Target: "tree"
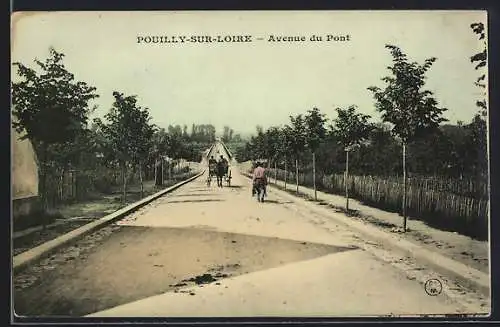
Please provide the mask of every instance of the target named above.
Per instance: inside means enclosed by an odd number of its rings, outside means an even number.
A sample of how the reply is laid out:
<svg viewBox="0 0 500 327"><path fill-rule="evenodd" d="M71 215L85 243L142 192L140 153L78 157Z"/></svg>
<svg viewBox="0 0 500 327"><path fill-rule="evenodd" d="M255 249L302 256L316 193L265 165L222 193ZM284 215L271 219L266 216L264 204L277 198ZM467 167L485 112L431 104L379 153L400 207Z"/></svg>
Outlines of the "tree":
<svg viewBox="0 0 500 327"><path fill-rule="evenodd" d="M366 144L361 145L358 152L360 154L359 161L350 160L349 170L353 172L358 171L366 174L384 176L391 176L398 173L401 170L399 157L402 150L400 144L391 133L390 128L388 124L380 123L376 123L373 130L371 132Z"/></svg>
<svg viewBox="0 0 500 327"><path fill-rule="evenodd" d="M234 131L228 126L224 126L223 128L223 132L222 141L226 143L227 143L231 142L233 135Z"/></svg>
<svg viewBox="0 0 500 327"><path fill-rule="evenodd" d="M255 159L260 159L267 158L268 152L270 152L266 150L266 139L265 132L262 126L258 125L257 127L256 125L256 132L257 132L256 136L252 138L252 143L251 141L252 147L251 146L252 151L252 157Z"/></svg>
<svg viewBox="0 0 500 327"><path fill-rule="evenodd" d="M101 127L108 140L110 145L114 150L122 172L122 190L123 194L122 201L125 202L127 193L127 167L140 161L140 156L146 152L147 145L145 140L147 136L152 137L152 130L146 126L149 119L147 109L143 109L137 105L137 96L126 96L122 93L114 91L113 96L115 100L111 109L105 116L108 123Z"/></svg>
<svg viewBox="0 0 500 327"><path fill-rule="evenodd" d="M402 147L403 179L403 199L402 203L403 225L403 230L406 231L407 218L406 215L406 187L407 183L406 154L406 147L414 138L420 135L426 130L437 127L442 122L447 120L441 117L441 114L448 109L438 107L436 100L432 97L433 93L430 91L422 89L425 84L425 74L437 59L433 57L425 60L424 64L420 65L415 62L409 62L406 55L397 46L391 45L385 45L390 51L393 61L393 65L387 68L392 72L392 76L381 78L387 84L384 90L374 86L367 88L373 93L376 103L377 110L382 113L382 120L392 124L392 133L401 139Z"/></svg>
<svg viewBox="0 0 500 327"><path fill-rule="evenodd" d="M346 154L345 183L346 210L349 210L349 191L348 187L349 161L349 152L360 146L362 142L368 138L374 126L367 121L372 117L356 112L357 107L354 104L346 109L336 108L338 115L331 129L337 140L344 148Z"/></svg>
<svg viewBox="0 0 500 327"><path fill-rule="evenodd" d="M288 153L290 153L293 146L292 142L293 138L293 133L290 127L291 126L286 125L280 129L280 135L279 144L281 149L280 152L283 155L284 159L284 174L285 172L284 181L284 186L285 190L287 189L288 169Z"/></svg>
<svg viewBox="0 0 500 327"><path fill-rule="evenodd" d="M440 128L431 131L420 137L412 143L411 150L408 154L407 159L410 164L407 165L408 169L420 175L435 176L450 176L452 173L454 163L458 164L460 157L455 156L455 148L454 144L448 135L444 133L442 129Z"/></svg>
<svg viewBox="0 0 500 327"><path fill-rule="evenodd" d="M299 158L300 154L304 151L306 144L306 136L305 131L306 127L304 117L300 114L294 117L290 115L291 125L286 127L287 142L289 142L289 148L295 159L296 188L296 193L300 192L299 191L299 170L298 166Z"/></svg>
<svg viewBox="0 0 500 327"><path fill-rule="evenodd" d="M470 57L471 63L477 62L475 69L478 70L485 67L487 64L487 48L485 36L486 35L483 23L474 23L469 25L475 34L479 35L479 40L484 40L483 43L484 47L482 51ZM483 92L484 99L476 101L476 105L480 108L480 115L484 117L487 115L487 111L486 92ZM486 90L487 84L487 77L486 73L482 73L480 77L479 76L474 84L484 90Z"/></svg>
<svg viewBox="0 0 500 327"><path fill-rule="evenodd" d="M154 162L154 171L155 185L159 186L163 185L163 160L162 156L167 152L168 146L168 135L164 128L159 128L155 130L152 139L152 143L151 154L153 158ZM161 173L159 174L158 169Z"/></svg>
<svg viewBox="0 0 500 327"><path fill-rule="evenodd" d="M472 177L487 184L488 175L487 140L487 128L486 121L478 114L473 118L471 123L465 126L468 135L465 142L465 147L467 162L467 167L470 169Z"/></svg>
<svg viewBox="0 0 500 327"><path fill-rule="evenodd" d="M96 144L96 151L102 156L104 164L108 167L113 167L119 162L117 154L113 146L112 141L108 137L107 131L107 127L103 121L99 118L94 118L91 128L94 132L95 137L94 141Z"/></svg>
<svg viewBox="0 0 500 327"><path fill-rule="evenodd" d="M151 149L153 148L153 142L152 138L155 131L155 126L149 123L151 119L148 109L137 106L134 109L133 114L134 114L130 126L133 137L130 141L130 145L133 163L137 165L139 172L139 176L141 191L141 199L144 195L143 170L144 161L149 157ZM185 126L183 133L186 133L187 126Z"/></svg>
<svg viewBox="0 0 500 327"><path fill-rule="evenodd" d="M268 159L270 159L269 164L271 160L274 162L275 176L275 183L277 179L277 161L282 153L280 143L280 135L281 133L279 127L273 126L266 130L265 137L266 146Z"/></svg>
<svg viewBox="0 0 500 327"><path fill-rule="evenodd" d="M317 200L316 177L316 151L321 143L324 141L326 134L326 129L324 125L326 121L325 115L320 112L318 108L314 108L310 110L309 109L305 117L305 126L306 142L307 146L311 152L312 156L313 176L313 184L315 202Z"/></svg>
<svg viewBox="0 0 500 327"><path fill-rule="evenodd" d="M477 159L474 165L474 171L476 172L476 176L480 175L484 175L484 172L487 171L487 154L488 152L486 138L487 140L487 132L485 118L487 116L488 108L486 97L486 91L488 83L488 74L483 72L480 77L477 78L475 85L483 89L483 99L476 101L476 105L480 108L479 115L475 116L471 124L467 125L467 129L471 131L471 138L470 143L477 145ZM479 35L479 40L483 40L483 51L473 55L470 59L472 63L477 62L475 69L477 70L486 68L487 64L487 54L486 33L485 28L483 23L472 23L470 26L475 34Z"/></svg>
<svg viewBox="0 0 500 327"><path fill-rule="evenodd" d="M18 62L13 63L21 80L12 84L12 102L13 108L12 112L16 119L12 123L18 132L24 132L23 138L29 138L37 149L41 174L41 193L44 206L47 207L46 188L48 165L51 159L49 151L49 146L57 144L61 145L75 140L87 126L88 115L95 107L89 107L89 102L98 97L95 88L82 81L75 81L74 75L67 70L63 63L64 54L50 47L50 56L43 62L36 59L35 61L41 73Z"/></svg>

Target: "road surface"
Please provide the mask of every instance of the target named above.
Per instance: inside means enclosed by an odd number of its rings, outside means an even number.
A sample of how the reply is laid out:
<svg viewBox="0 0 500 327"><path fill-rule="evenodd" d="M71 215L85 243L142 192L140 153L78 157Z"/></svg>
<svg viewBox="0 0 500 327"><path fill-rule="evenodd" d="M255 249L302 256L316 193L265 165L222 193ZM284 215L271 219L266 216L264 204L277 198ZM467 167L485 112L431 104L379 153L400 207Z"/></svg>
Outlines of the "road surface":
<svg viewBox="0 0 500 327"><path fill-rule="evenodd" d="M217 188L215 181L208 188L205 175L148 205L117 223L87 237L14 277L16 314L29 316L62 315L103 317L266 316L358 316L444 314L470 313L470 309L441 293L435 296L428 295L423 285L389 263L375 256L363 247L367 240L360 239L355 233L311 211L301 204L270 190L266 203L260 203L251 197L250 182L232 165L232 187ZM219 146L213 151L223 153L223 149Z"/></svg>

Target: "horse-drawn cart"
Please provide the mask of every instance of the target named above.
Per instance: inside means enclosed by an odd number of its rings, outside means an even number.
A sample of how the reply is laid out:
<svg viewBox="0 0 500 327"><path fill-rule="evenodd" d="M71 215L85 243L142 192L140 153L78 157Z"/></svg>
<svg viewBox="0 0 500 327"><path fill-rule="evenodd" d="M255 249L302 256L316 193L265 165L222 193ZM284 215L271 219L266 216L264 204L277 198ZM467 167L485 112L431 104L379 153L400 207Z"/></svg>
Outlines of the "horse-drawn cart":
<svg viewBox="0 0 500 327"><path fill-rule="evenodd" d="M231 185L231 181L232 177L231 175L231 171L232 170L228 169L226 171L225 177L224 177L228 187L232 186Z"/></svg>
<svg viewBox="0 0 500 327"><path fill-rule="evenodd" d="M210 164L206 183L207 183L207 187L211 185L212 178L217 178L217 164ZM231 171L228 166L227 168L226 166L225 172L223 177L222 175L223 181L225 181L228 187L231 186L231 181L232 177L231 175Z"/></svg>
<svg viewBox="0 0 500 327"><path fill-rule="evenodd" d="M217 176L217 165L216 163L212 163L210 164L209 165L209 169L207 179L207 186L210 186L212 179L212 178Z"/></svg>

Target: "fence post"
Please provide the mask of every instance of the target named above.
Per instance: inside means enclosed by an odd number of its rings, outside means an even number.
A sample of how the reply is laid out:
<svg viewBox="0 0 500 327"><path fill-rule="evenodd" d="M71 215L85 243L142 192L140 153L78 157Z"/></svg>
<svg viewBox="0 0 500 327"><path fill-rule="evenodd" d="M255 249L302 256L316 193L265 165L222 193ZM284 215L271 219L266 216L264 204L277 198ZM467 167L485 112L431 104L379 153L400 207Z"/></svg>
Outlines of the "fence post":
<svg viewBox="0 0 500 327"><path fill-rule="evenodd" d="M407 144L403 143L402 152L402 157L403 163L402 161L403 167L403 202L402 206L403 220L403 232L406 232L407 221L406 210L406 194L407 190L406 171L406 145Z"/></svg>
<svg viewBox="0 0 500 327"><path fill-rule="evenodd" d="M314 197L315 201L317 201L317 197L316 182L316 174L315 165L316 167L315 160L315 154L313 151L312 155L313 167L313 179Z"/></svg>
<svg viewBox="0 0 500 327"><path fill-rule="evenodd" d="M348 184L349 184L348 180L349 158L349 149L346 149L346 163L345 176L344 181L345 179L345 185L346 203L346 210L349 211L349 189Z"/></svg>
<svg viewBox="0 0 500 327"><path fill-rule="evenodd" d="M164 159L162 156L161 161L161 174L160 185L163 186L164 182Z"/></svg>
<svg viewBox="0 0 500 327"><path fill-rule="evenodd" d="M285 155L285 169L284 184L285 192L287 188L287 179L288 175L287 166L287 159Z"/></svg>
<svg viewBox="0 0 500 327"><path fill-rule="evenodd" d="M275 185L277 185L277 163L275 160L274 165L274 171Z"/></svg>
<svg viewBox="0 0 500 327"><path fill-rule="evenodd" d="M171 161L173 160L169 161L167 167L168 165L168 178L170 182L172 179L172 167L173 169L172 165L173 161Z"/></svg>
<svg viewBox="0 0 500 327"><path fill-rule="evenodd" d="M158 168L157 170L157 160L155 157L154 170L154 174L155 186L159 185L158 184L157 173Z"/></svg>
<svg viewBox="0 0 500 327"><path fill-rule="evenodd" d="M298 163L298 159L295 160L296 172L296 192L298 195L299 191L299 180Z"/></svg>

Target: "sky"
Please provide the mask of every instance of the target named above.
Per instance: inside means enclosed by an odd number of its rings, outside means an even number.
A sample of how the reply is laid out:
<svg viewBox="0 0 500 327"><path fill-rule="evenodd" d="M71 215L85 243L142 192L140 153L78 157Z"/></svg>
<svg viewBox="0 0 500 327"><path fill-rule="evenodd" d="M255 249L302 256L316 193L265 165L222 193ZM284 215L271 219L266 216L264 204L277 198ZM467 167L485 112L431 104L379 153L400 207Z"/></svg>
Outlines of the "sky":
<svg viewBox="0 0 500 327"><path fill-rule="evenodd" d="M484 44L470 28L470 23L487 21L486 11L265 11L192 12L39 12L17 13L12 16L11 33L11 60L35 68L34 59L47 59L50 46L65 54L64 65L78 79L96 87L100 97L94 102L99 106L91 117L103 117L113 105L113 90L137 96L139 105L149 108L154 123L165 128L170 124L213 124L220 133L225 125L244 135L255 132L257 124L266 127L289 123L289 115L301 114L316 106L332 120L336 117L335 108L357 105L360 112L371 115L374 121L380 121L380 115L375 109L373 95L366 87L384 85L381 78L389 74L387 68L391 63L390 52L383 46L390 44L399 46L411 60L420 63L431 56L438 59L429 71L425 88L433 92L440 106L448 108L445 117L452 123L471 120L477 109L474 102L481 97L481 90L473 84L479 74L469 57L483 50ZM145 43L146 36L180 37L249 35L253 42L173 43ZM306 41L292 42L269 42L271 36L305 37ZM326 40L327 35L342 37L348 41ZM323 36L322 41L309 41L312 35ZM14 69L10 78L17 80Z"/></svg>

